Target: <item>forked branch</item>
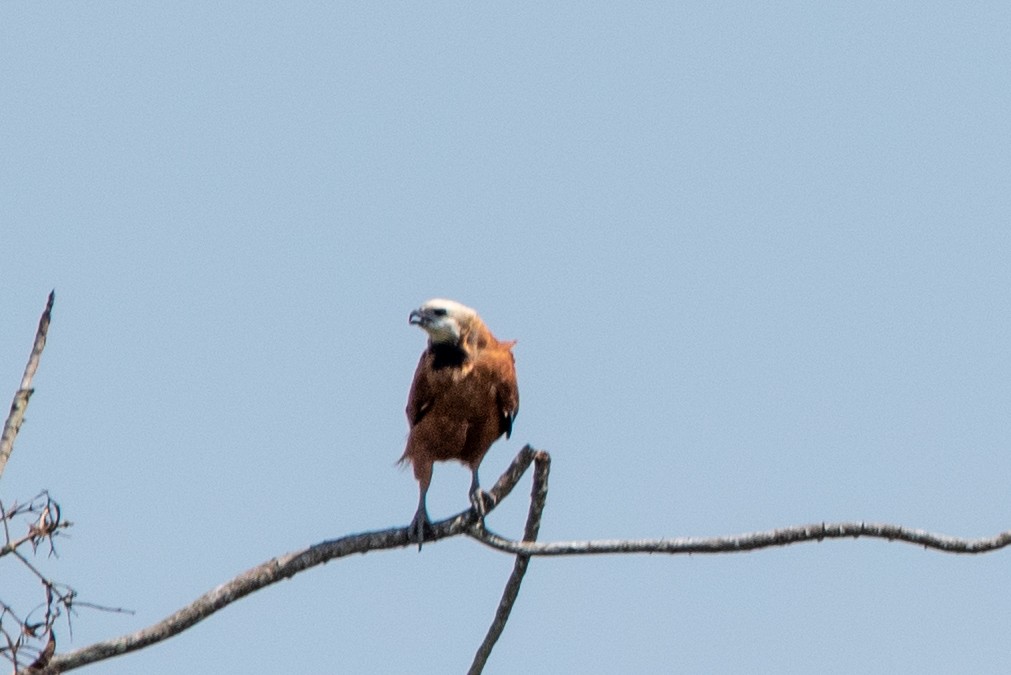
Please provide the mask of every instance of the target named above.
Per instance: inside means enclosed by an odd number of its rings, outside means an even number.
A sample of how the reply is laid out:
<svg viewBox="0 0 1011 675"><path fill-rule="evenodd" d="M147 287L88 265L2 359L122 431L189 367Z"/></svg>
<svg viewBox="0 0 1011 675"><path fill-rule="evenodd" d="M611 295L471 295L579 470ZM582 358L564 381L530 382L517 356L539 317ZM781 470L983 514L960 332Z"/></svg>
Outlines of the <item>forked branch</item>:
<svg viewBox="0 0 1011 675"><path fill-rule="evenodd" d="M731 553L832 538L869 537L905 542L944 552L974 554L997 550L1011 544L1011 530L989 538L963 539L890 525L863 523L825 523L724 537L583 541L539 543L535 541L546 497L549 455L528 446L522 449L491 490L493 508L510 493L531 463L536 463L530 508L523 542L506 539L478 526L473 512L468 510L433 525L431 541L466 534L489 546L518 557L488 635L475 656L470 674L480 673L507 621L531 556L543 555L581 555L627 553L663 553L674 554ZM32 673L52 675L142 648L176 635L244 596L310 568L351 554L411 546L407 527L349 535L266 561L199 597L195 601L159 622L134 633L94 644L75 651L54 656L46 668Z"/></svg>
<svg viewBox="0 0 1011 675"><path fill-rule="evenodd" d="M174 636L245 596L303 571L335 559L358 553L410 546L408 527L404 527L349 535L316 544L305 549L274 558L245 572L202 595L188 605L153 625L130 634L93 644L74 651L54 656L44 668L27 671L35 675L53 675L143 648ZM537 454L532 448L524 447L490 491L494 502L489 511L509 494ZM463 534L472 528L476 521L473 511L468 509L448 519L434 523L426 542Z"/></svg>

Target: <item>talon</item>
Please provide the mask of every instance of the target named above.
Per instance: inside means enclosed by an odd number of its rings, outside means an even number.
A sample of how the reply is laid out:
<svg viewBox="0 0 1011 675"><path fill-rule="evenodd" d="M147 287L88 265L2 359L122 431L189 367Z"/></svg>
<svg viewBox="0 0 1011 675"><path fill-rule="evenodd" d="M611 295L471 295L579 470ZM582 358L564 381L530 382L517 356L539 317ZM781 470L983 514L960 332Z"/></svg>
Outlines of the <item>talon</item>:
<svg viewBox="0 0 1011 675"><path fill-rule="evenodd" d="M409 541L413 543L417 543L419 552L421 549L427 532L432 532L432 526L427 514L427 510L419 509L416 513L409 527Z"/></svg>
<svg viewBox="0 0 1011 675"><path fill-rule="evenodd" d="M470 501L473 509L477 515L479 520L483 525L483 519L488 512L495 504L494 498L487 492L478 489L469 494Z"/></svg>
<svg viewBox="0 0 1011 675"><path fill-rule="evenodd" d="M480 488L478 473L478 468L472 467L472 479L470 489L468 494L473 509L477 516L478 523L483 529L484 523L484 518L487 513L495 504L495 500L491 495Z"/></svg>

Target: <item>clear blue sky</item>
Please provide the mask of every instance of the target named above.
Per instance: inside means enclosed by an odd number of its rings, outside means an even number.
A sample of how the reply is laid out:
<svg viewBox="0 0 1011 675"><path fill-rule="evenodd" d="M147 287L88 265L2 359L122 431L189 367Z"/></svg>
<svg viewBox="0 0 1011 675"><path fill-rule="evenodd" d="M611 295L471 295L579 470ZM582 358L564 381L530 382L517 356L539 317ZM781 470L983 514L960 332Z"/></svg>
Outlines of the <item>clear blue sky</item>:
<svg viewBox="0 0 1011 675"><path fill-rule="evenodd" d="M4 501L49 488L77 526L46 568L91 602L133 608L134 616L81 611L60 650L137 630L268 557L343 534L408 524L417 500L414 477L394 466L407 436L403 407L424 334L406 323L409 311L431 296L453 297L478 309L499 338L515 340L522 401L513 439L496 445L482 468L489 484L526 441L554 455L544 539L717 535L825 520L874 520L975 537L1010 528L1011 274L1011 10L1003 3L505 3L50 3L4 2L0 10L0 392L14 393L47 291L58 291L54 322L28 418L0 487ZM878 541L841 541L724 557L615 557L536 560L487 672L1008 672L1010 553L960 558ZM100 673L464 672L490 621L513 560L463 539L338 561L256 594L165 644L92 668ZM435 518L465 508L469 475L459 466L439 466L429 501ZM507 535L522 532L527 482L488 523ZM5 570L0 593L13 598L13 572Z"/></svg>

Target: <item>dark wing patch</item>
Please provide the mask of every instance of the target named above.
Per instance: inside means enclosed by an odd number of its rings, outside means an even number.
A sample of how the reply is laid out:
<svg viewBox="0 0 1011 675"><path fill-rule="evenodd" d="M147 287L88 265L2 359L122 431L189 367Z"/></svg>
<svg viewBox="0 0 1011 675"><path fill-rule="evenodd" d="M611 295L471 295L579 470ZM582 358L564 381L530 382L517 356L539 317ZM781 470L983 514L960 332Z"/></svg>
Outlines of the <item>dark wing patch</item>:
<svg viewBox="0 0 1011 675"><path fill-rule="evenodd" d="M504 431L506 437L508 440L511 436L513 425L516 416L515 412L511 414L507 413L503 415L502 420L502 427Z"/></svg>
<svg viewBox="0 0 1011 675"><path fill-rule="evenodd" d="M503 361L500 380L496 389L497 402L501 415L501 428L507 439L510 438L514 421L518 413L519 403L518 387L516 380L513 355L509 352L507 361Z"/></svg>

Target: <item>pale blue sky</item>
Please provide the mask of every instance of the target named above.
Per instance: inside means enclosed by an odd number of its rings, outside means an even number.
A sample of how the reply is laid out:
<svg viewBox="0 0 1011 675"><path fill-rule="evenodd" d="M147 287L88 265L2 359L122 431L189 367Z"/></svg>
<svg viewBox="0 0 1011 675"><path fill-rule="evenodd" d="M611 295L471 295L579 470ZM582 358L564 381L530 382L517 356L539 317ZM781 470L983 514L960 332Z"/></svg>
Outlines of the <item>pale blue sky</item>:
<svg viewBox="0 0 1011 675"><path fill-rule="evenodd" d="M496 444L481 471L489 484L526 441L553 453L552 484L541 534L546 539L717 535L824 520L875 520L975 537L1010 528L1011 274L1011 10L1003 3L560 3L454 4L5 2L0 14L0 394L15 390L47 291L57 289L54 322L27 421L0 487L4 501L49 488L76 525L47 569L90 601L136 609L136 616L81 612L60 650L137 630L268 557L342 534L408 524L416 502L414 478L394 466L407 435L403 407L424 334L407 324L408 312L430 296L452 297L477 308L500 339L515 339L522 405L512 440ZM631 672L1008 672L1009 553L960 558L877 541L842 541L723 557L616 557L535 560L487 673ZM467 540L338 561L256 594L165 644L91 668L100 673L463 673L487 629L513 560ZM434 518L465 508L469 473L459 466L439 466L428 504ZM488 523L507 535L522 532L527 481Z"/></svg>

